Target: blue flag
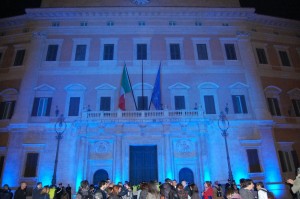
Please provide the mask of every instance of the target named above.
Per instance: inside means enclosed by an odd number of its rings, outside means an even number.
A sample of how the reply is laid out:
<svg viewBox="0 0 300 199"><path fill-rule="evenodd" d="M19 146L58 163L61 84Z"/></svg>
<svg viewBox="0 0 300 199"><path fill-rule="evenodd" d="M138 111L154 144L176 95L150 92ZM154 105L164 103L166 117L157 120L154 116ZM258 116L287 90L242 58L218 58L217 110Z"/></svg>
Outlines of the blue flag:
<svg viewBox="0 0 300 199"><path fill-rule="evenodd" d="M151 98L151 102L154 106L156 109L157 110L162 110L161 98L161 94L160 75L161 64L160 63L159 69L157 73L155 84L153 90L153 92Z"/></svg>

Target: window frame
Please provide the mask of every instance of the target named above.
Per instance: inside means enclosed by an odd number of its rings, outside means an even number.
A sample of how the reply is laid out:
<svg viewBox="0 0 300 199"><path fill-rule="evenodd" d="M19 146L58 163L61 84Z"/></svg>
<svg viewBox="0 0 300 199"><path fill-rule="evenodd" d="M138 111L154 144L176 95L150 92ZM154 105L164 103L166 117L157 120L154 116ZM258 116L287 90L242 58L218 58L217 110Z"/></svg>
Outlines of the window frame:
<svg viewBox="0 0 300 199"><path fill-rule="evenodd" d="M282 91L281 89L275 86L269 86L264 89L266 100L266 102L268 106L268 110L269 110L271 116L274 117L281 116L282 114L282 109L281 105L280 94ZM278 104L280 115L277 115L277 112L276 115L272 115L268 98L272 99L276 99L278 103ZM275 107L273 106L272 106L273 108Z"/></svg>
<svg viewBox="0 0 300 199"><path fill-rule="evenodd" d="M89 38L73 38L72 56L71 61L71 65L74 66L87 66L89 62L90 54L90 45L91 39ZM84 45L86 46L85 51L85 59L83 60L75 60L77 51L77 49L79 45Z"/></svg>
<svg viewBox="0 0 300 199"><path fill-rule="evenodd" d="M20 67L24 66L28 52L27 51L27 45L25 44L21 44L19 45L14 45L14 54L12 63L12 67ZM22 59L22 63L19 65L15 65L15 63L17 56L18 52L22 50L24 50L24 54Z"/></svg>
<svg viewBox="0 0 300 199"><path fill-rule="evenodd" d="M184 64L184 58L185 60L183 44L184 39L181 37L167 37L169 38L165 38L166 43L167 63L169 65L179 65ZM179 44L180 55L180 59L171 59L171 53L170 44Z"/></svg>
<svg viewBox="0 0 300 199"><path fill-rule="evenodd" d="M260 156L260 149L258 148L253 147L253 148L248 147L244 150L246 150L248 165L248 172L252 174L255 173L263 173L262 162ZM259 171L251 171L251 162L249 160L249 155L248 151L250 151L251 150L255 150L256 152L257 158L259 165Z"/></svg>
<svg viewBox="0 0 300 199"><path fill-rule="evenodd" d="M118 54L118 44L119 38L101 38L100 41L100 54L99 52L100 57L99 66L103 66L108 67L117 66ZM106 44L112 44L114 45L113 60L104 60L104 45Z"/></svg>
<svg viewBox="0 0 300 199"><path fill-rule="evenodd" d="M275 47L278 59L280 66L283 70L288 70L286 71L294 70L294 68L292 60L290 55L289 48L288 46L277 45L273 46ZM287 55L286 56L288 59L290 65L288 66L284 65L281 55L280 51L281 52L283 52Z"/></svg>
<svg viewBox="0 0 300 199"><path fill-rule="evenodd" d="M106 84L102 84L96 87L95 89L97 92L97 97L96 110L100 110L101 101L101 97L110 97L111 99L110 106L110 110L114 110L115 104L115 95L116 87L113 86L109 84L105 83Z"/></svg>

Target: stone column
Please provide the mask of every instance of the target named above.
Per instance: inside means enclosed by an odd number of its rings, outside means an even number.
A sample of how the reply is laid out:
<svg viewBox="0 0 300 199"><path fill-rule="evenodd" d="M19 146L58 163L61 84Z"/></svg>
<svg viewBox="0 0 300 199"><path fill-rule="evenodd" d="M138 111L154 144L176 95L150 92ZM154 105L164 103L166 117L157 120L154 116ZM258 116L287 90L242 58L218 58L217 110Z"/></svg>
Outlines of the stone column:
<svg viewBox="0 0 300 199"><path fill-rule="evenodd" d="M122 156L122 135L120 134L119 133L116 137L115 150L114 166L115 164L114 172L115 174L114 179L111 180L113 181L117 182L115 183L122 182L122 164L123 159Z"/></svg>
<svg viewBox="0 0 300 199"><path fill-rule="evenodd" d="M86 177L87 167L86 169L87 161L87 153L88 145L87 138L84 136L83 136L79 138L77 145L77 159L75 162L76 165L77 163L77 168L76 173L77 177L76 178L76 189L75 187L76 191L80 185L80 183L81 181L86 179L87 175Z"/></svg>
<svg viewBox="0 0 300 199"><path fill-rule="evenodd" d="M164 164L165 171L164 169L165 174L165 178L174 178L173 175L172 164L170 155L171 157L172 153L171 155L170 137L170 124L163 124L163 128L164 144L164 148L163 146L165 160Z"/></svg>
<svg viewBox="0 0 300 199"><path fill-rule="evenodd" d="M260 76L258 72L257 65L250 40L250 39L247 33L238 33L238 42L239 50L242 61L245 71L245 75L247 82L249 86L249 97L254 114L256 119L271 119L271 117L267 107L266 101L263 90L261 81Z"/></svg>
<svg viewBox="0 0 300 199"><path fill-rule="evenodd" d="M20 86L19 94L14 113L12 120L11 119L12 123L24 123L28 122L29 117L30 117L33 104L34 94L34 89L37 85L38 75L39 69L41 65L43 59L43 55L44 43L46 37L44 33L38 32L33 33L31 42L29 48L26 50L25 55L26 58L24 64L24 73L21 85Z"/></svg>

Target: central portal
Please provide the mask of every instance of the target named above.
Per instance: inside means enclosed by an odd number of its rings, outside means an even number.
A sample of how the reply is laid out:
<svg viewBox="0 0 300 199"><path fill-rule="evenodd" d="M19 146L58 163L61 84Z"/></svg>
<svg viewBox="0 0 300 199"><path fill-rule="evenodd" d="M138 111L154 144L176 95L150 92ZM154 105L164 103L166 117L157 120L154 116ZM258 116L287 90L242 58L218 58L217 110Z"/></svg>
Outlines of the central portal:
<svg viewBox="0 0 300 199"><path fill-rule="evenodd" d="M137 185L142 182L144 181L148 182L152 180L158 180L158 175L157 154L157 147L156 145L152 146L147 145L149 146L130 146L130 166L129 164L130 170L130 181L131 185Z"/></svg>

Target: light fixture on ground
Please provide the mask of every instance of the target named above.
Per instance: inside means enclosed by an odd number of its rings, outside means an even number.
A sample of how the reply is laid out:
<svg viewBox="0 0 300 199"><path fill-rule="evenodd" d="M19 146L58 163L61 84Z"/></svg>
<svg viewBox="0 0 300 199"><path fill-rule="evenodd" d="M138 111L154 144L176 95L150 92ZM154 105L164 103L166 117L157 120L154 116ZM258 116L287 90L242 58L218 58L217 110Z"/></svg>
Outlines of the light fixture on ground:
<svg viewBox="0 0 300 199"><path fill-rule="evenodd" d="M228 168L228 180L231 185L234 181L231 166L229 153L227 140L228 134L227 130L229 129L229 122L226 116L223 111L222 111L219 116L218 123L219 129L220 129L222 133L221 134L224 138L225 142L226 152Z"/></svg>
<svg viewBox="0 0 300 199"><path fill-rule="evenodd" d="M60 115L58 118L56 123L55 124L55 130L56 134L57 134L55 138L57 139L57 144L55 160L53 175L52 180L52 185L56 185L56 176L58 160L58 156L59 152L60 142L63 137L63 133L65 132L66 128L66 124L64 120L65 119L63 115Z"/></svg>

